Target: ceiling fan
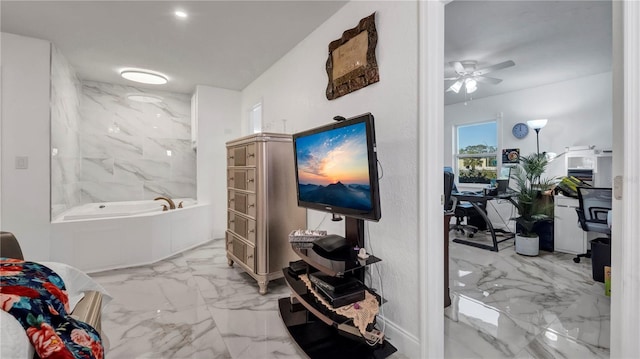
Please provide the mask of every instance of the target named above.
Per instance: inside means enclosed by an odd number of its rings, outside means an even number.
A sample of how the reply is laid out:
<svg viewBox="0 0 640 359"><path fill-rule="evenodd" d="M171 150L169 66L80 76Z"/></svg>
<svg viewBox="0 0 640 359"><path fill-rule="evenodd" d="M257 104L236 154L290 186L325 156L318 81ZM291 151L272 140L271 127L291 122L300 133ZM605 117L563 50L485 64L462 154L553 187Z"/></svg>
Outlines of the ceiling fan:
<svg viewBox="0 0 640 359"><path fill-rule="evenodd" d="M510 67L516 64L510 60L476 70L477 65L477 61L471 60L466 60L464 61L453 61L449 63L454 69L458 76L454 77L445 78L445 80L451 81L455 80L455 82L447 88L446 92L452 91L458 94L464 83L465 89L468 94L475 92L477 89L477 82L496 84L500 83L503 80L485 76L484 75L494 71Z"/></svg>

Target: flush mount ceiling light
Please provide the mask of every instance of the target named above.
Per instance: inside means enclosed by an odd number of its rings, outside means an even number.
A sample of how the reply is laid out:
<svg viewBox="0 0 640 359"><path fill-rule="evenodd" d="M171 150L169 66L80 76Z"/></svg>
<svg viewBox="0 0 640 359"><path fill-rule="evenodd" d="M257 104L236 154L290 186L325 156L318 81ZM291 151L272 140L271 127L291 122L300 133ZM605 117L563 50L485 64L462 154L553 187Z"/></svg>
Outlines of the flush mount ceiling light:
<svg viewBox="0 0 640 359"><path fill-rule="evenodd" d="M176 10L174 13L175 16L179 18L187 18L188 16L188 15L185 11L181 10Z"/></svg>
<svg viewBox="0 0 640 359"><path fill-rule="evenodd" d="M131 81L147 84L165 84L168 82L168 78L166 75L156 72L148 70L132 69L125 69L120 71L120 75L124 78Z"/></svg>
<svg viewBox="0 0 640 359"><path fill-rule="evenodd" d="M127 99L133 101L147 103L158 103L162 102L163 98L159 96L150 94L140 93L129 93L131 94L127 94Z"/></svg>

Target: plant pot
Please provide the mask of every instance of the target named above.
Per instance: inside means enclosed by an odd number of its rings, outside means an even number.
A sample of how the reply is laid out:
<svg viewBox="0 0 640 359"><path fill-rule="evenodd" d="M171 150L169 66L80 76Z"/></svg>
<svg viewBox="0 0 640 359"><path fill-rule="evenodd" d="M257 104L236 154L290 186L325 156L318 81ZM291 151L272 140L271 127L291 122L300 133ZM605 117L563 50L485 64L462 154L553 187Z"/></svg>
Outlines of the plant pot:
<svg viewBox="0 0 640 359"><path fill-rule="evenodd" d="M539 238L539 249L544 251L553 252L554 250L554 222L550 220L541 220L533 225L533 232L537 234ZM525 229L518 223L516 225L516 232L519 233Z"/></svg>
<svg viewBox="0 0 640 359"><path fill-rule="evenodd" d="M536 235L532 237L526 237L516 233L515 242L515 247L516 253L523 255L532 256L537 256L539 253L539 237Z"/></svg>
<svg viewBox="0 0 640 359"><path fill-rule="evenodd" d="M552 252L554 251L554 222L550 220L544 220L536 223L533 230L539 237L539 249L542 250Z"/></svg>

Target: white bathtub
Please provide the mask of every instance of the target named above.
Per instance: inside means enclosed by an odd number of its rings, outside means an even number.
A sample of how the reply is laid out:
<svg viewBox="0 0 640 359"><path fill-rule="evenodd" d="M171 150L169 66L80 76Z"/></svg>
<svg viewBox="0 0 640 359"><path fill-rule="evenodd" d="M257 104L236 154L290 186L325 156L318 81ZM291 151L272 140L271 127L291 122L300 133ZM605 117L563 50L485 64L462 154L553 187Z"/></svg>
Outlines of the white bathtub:
<svg viewBox="0 0 640 359"><path fill-rule="evenodd" d="M156 212L162 212L163 205L168 205L167 201L161 200L155 201L145 200L143 201L109 202L97 203L91 203L78 206L64 212L58 216L54 222L73 220L107 218L116 217L131 216ZM172 199L177 207L182 201L183 207L188 208L198 203L194 199L187 198L185 199Z"/></svg>
<svg viewBox="0 0 640 359"><path fill-rule="evenodd" d="M212 238L211 219L211 205L204 203L198 203L193 200L181 199L184 203L184 207L162 212L162 205L166 201L137 201L87 204L62 213L51 223L51 261L67 263L86 272L91 272L149 264L168 257L208 241ZM176 200L176 207L180 200Z"/></svg>

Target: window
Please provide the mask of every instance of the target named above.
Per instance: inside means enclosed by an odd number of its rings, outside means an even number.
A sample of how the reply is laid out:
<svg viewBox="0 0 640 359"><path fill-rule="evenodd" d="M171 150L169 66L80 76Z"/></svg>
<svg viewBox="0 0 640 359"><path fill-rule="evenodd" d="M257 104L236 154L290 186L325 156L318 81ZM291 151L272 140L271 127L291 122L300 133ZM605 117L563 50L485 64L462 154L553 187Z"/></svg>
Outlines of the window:
<svg viewBox="0 0 640 359"><path fill-rule="evenodd" d="M258 133L262 131L262 103L260 102L253 106L249 112L249 122L248 127L249 133Z"/></svg>
<svg viewBox="0 0 640 359"><path fill-rule="evenodd" d="M497 121L488 122L457 126L456 130L457 138L456 152L455 156L459 183L476 184L489 184L491 180L497 178L498 157L497 156Z"/></svg>

